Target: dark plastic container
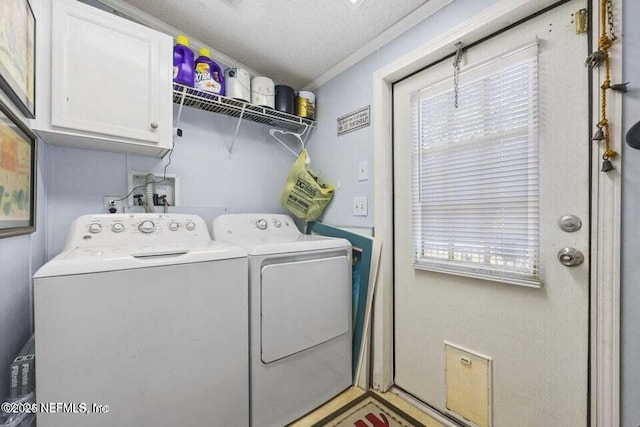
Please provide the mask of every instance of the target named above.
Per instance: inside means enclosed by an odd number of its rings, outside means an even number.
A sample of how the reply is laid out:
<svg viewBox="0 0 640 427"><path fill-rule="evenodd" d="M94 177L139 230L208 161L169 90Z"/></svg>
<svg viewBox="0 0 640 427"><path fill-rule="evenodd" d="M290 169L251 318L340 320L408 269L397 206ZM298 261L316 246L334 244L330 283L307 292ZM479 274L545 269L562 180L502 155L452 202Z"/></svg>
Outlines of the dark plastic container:
<svg viewBox="0 0 640 427"><path fill-rule="evenodd" d="M295 93L294 89L288 86L284 85L275 85L275 110L291 114L294 114L294 105Z"/></svg>
<svg viewBox="0 0 640 427"><path fill-rule="evenodd" d="M174 47L173 70L174 82L184 85L192 87L194 86L194 53L189 47L189 42L187 38L183 36L178 36L176 39L176 44Z"/></svg>

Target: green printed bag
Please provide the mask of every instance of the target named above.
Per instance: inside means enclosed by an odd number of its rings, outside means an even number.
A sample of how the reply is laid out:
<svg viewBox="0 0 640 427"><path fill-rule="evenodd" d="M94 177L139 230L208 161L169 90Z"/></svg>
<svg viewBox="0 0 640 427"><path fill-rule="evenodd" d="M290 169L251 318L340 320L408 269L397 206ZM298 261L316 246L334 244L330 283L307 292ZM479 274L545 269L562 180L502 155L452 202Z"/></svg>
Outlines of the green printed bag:
<svg viewBox="0 0 640 427"><path fill-rule="evenodd" d="M308 221L314 221L320 216L333 197L334 191L334 186L325 182L311 170L306 165L307 154L304 149L290 169L280 201L282 206L298 218Z"/></svg>

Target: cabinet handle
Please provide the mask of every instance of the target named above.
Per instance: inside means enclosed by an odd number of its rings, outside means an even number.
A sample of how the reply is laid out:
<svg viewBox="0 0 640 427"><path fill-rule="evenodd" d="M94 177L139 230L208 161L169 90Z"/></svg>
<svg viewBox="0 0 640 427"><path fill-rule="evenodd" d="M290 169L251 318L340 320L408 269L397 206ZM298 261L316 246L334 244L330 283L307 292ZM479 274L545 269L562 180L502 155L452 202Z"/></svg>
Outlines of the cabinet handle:
<svg viewBox="0 0 640 427"><path fill-rule="evenodd" d="M150 125L152 129L157 129L159 127L157 122L152 122Z"/></svg>

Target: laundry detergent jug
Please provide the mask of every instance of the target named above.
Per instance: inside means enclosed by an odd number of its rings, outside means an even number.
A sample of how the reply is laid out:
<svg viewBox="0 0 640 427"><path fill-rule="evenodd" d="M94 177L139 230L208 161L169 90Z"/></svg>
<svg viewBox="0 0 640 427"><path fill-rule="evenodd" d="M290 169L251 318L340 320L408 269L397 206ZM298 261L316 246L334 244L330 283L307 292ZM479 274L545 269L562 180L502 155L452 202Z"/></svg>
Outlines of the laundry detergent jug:
<svg viewBox="0 0 640 427"><path fill-rule="evenodd" d="M184 85L194 87L194 54L189 47L189 40L184 36L176 36L176 44L174 47L173 70L173 76L174 82Z"/></svg>
<svg viewBox="0 0 640 427"><path fill-rule="evenodd" d="M215 62L211 60L209 50L205 48L201 48L199 51L199 56L195 62L195 81L194 86L197 89L221 95L225 95L224 75L222 69Z"/></svg>

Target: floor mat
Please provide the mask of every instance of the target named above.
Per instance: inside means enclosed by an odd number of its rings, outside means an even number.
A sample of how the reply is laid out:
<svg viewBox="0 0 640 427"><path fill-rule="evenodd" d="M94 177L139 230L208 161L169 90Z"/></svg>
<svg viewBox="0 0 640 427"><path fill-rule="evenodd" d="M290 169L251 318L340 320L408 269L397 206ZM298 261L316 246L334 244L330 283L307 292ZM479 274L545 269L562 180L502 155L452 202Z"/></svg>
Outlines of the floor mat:
<svg viewBox="0 0 640 427"><path fill-rule="evenodd" d="M368 392L358 398L342 407L340 409L313 425L313 427L424 427L424 425L373 392Z"/></svg>

